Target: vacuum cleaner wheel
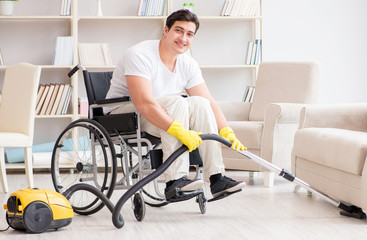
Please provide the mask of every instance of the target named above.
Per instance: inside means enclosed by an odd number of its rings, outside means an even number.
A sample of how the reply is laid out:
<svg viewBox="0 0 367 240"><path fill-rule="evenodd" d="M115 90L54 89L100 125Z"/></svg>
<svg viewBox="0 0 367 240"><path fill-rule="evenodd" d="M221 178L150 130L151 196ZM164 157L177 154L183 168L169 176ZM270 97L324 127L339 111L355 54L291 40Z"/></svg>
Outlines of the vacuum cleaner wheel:
<svg viewBox="0 0 367 240"><path fill-rule="evenodd" d="M49 206L45 203L40 201L34 201L27 205L27 206L24 211L23 218L24 225L27 231L31 232L32 233L41 233L47 230L51 224L51 223L53 219L52 211Z"/></svg>

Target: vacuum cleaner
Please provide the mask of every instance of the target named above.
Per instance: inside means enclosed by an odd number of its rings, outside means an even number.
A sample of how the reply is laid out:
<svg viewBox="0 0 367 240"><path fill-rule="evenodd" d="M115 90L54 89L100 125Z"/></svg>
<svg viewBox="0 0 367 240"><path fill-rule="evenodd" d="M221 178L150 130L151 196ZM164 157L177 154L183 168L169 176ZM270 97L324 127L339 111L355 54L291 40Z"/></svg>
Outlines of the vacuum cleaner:
<svg viewBox="0 0 367 240"><path fill-rule="evenodd" d="M9 225L13 228L19 230L26 230L32 233L40 233L50 229L56 229L69 225L73 216L72 207L68 201L74 192L83 190L91 193L98 197L105 204L112 214L112 222L116 228L122 228L124 225L124 219L120 213L122 208L126 201L147 184L161 175L173 162L175 159L189 149L184 145L171 154L161 166L131 187L119 200L115 205L98 189L90 185L82 183L76 184L67 189L62 195L53 191L41 189L31 189L19 190L11 195L5 208L7 209L6 218ZM324 198L329 202L343 210L340 214L361 219L365 219L366 215L361 208L354 206L349 206L313 188L307 183L296 177L289 172L274 165L250 152L246 150L237 152L254 161L264 167L274 172L288 181L293 182ZM199 136L204 140L215 140L231 148L232 143L216 134L203 134ZM208 200L208 202L218 200L228 196L233 193L224 193L224 194Z"/></svg>
<svg viewBox="0 0 367 240"><path fill-rule="evenodd" d="M41 233L49 229L57 229L66 226L70 224L74 215L72 207L67 199L62 195L54 191L43 189L29 188L27 189L19 190L11 194L3 208L7 209L6 215L6 219L9 226L17 230L24 230L31 233Z"/></svg>

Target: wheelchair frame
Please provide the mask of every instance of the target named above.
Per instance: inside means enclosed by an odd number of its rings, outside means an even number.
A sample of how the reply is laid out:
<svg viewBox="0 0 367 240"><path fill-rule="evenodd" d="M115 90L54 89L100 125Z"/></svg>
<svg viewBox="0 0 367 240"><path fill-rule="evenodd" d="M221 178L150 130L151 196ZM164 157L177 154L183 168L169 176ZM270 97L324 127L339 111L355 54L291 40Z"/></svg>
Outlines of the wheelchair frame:
<svg viewBox="0 0 367 240"><path fill-rule="evenodd" d="M84 67L77 65L68 73L69 78L79 70L83 69L83 76L86 87L89 104L89 118L76 120L68 125L58 138L55 144L52 157L51 170L55 190L62 193L68 188L81 182L97 187L109 199L114 190L129 189L146 176L152 173L162 162L162 155L159 151L160 139L141 131L140 124L140 116L139 112L111 115L106 116L101 114L101 107L111 106L129 101L129 97L114 99L104 99L106 93L102 94L103 100L95 96L96 86L94 86L90 77L92 73L88 72ZM146 209L145 204L155 207L160 207L169 203L159 189L159 182L156 178L153 183L155 193L150 193L142 188L137 191L132 198L135 218L140 221L144 218ZM70 199L71 205L76 213L84 215L92 214L100 210L104 205L103 201L86 191L80 191ZM174 201L186 200L195 196L202 214L206 213L206 202L203 189L191 192L177 192L178 196ZM202 179L202 163L200 158L194 161L196 169L195 179ZM62 162L70 160L71 169L62 174ZM117 159L120 159L123 177L117 180L118 166ZM104 76L108 86L104 86L104 91L109 88L110 74L94 74ZM120 151L116 153L115 146L119 146ZM91 149L90 154L84 149ZM133 159L133 154L138 159ZM88 142L82 144L82 140ZM190 153L191 158L195 155ZM122 120L127 122L121 124ZM144 192L146 198L142 197ZM149 203L148 199L154 201ZM64 157L67 153L69 157Z"/></svg>

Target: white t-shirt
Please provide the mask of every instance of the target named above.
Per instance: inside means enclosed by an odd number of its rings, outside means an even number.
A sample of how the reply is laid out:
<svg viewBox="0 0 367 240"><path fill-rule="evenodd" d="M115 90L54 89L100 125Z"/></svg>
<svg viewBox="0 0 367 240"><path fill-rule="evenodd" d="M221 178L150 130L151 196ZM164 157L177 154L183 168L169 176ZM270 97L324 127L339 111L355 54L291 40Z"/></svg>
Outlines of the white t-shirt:
<svg viewBox="0 0 367 240"><path fill-rule="evenodd" d="M130 96L127 86L125 75L131 75L145 78L151 81L154 97L174 95L180 95L185 89L189 89L204 82L201 71L196 61L186 54L180 54L177 59L174 71L172 72L164 65L160 58L159 51L159 40L148 40L142 42L127 49L125 53L119 61L114 71L111 81L111 85L106 97L107 98L116 98L124 96ZM105 107L104 110L105 113L112 111L115 107Z"/></svg>

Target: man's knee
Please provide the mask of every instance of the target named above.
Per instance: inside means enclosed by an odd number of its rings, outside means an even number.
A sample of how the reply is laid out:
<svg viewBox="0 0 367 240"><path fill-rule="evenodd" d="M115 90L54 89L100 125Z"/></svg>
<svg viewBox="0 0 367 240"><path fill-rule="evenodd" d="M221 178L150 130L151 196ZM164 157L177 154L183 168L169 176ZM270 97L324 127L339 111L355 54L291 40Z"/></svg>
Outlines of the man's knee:
<svg viewBox="0 0 367 240"><path fill-rule="evenodd" d="M176 117L176 115L186 114L188 113L189 105L186 99L180 96L169 96L171 97L166 97L162 99L160 99L159 103L168 114L172 117Z"/></svg>
<svg viewBox="0 0 367 240"><path fill-rule="evenodd" d="M203 97L199 96L191 96L193 97L189 97L188 101L190 102L190 107L194 108L194 111L211 110L211 108L209 100Z"/></svg>

